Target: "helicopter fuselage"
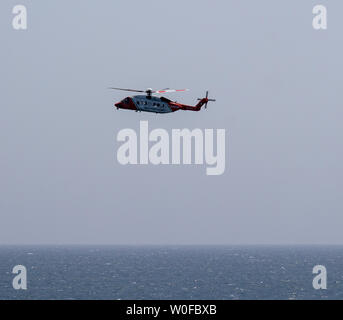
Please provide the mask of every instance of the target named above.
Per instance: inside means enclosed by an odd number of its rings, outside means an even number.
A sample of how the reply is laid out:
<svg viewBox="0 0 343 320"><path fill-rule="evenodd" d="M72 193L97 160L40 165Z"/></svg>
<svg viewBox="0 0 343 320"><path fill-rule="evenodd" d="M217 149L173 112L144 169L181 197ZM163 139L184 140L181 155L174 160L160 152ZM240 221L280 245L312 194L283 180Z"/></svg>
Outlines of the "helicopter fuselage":
<svg viewBox="0 0 343 320"><path fill-rule="evenodd" d="M127 97L121 101L115 104L116 109L124 109L133 110L137 112L141 111L157 113L169 113L181 110L200 111L202 106L211 100L207 98L200 99L199 103L195 106L191 106L172 101L164 97L158 97L146 95L135 95L137 96Z"/></svg>
<svg viewBox="0 0 343 320"><path fill-rule="evenodd" d="M169 113L175 111L171 108L169 104L171 101L167 99L162 97L158 97L142 95L136 95L138 96L127 97L114 105L119 109L127 109L131 110L158 113Z"/></svg>

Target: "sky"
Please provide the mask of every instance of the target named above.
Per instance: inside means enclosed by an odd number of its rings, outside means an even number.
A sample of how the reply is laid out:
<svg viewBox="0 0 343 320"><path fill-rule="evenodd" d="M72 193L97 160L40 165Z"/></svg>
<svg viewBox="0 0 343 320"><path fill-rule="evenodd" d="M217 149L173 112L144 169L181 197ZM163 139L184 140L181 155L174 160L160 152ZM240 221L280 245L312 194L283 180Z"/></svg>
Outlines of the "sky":
<svg viewBox="0 0 343 320"><path fill-rule="evenodd" d="M236 1L96 1L84 0L19 1L28 8L28 30L18 32L12 28L12 10L18 1L0 1L0 94L0 244L127 244L131 245L202 244L343 244L342 165L343 161L342 140L343 3L331 0L281 1L266 0ZM115 159L119 144L116 139L118 132L126 128L139 129L140 120L148 120L150 129L207 128L226 130L226 170L222 176L206 176L206 165L133 165L123 166ZM109 86L143 89L190 88L190 92L171 94L165 96L191 105L208 90L217 101L200 112L178 112L162 115L115 110L112 105L129 94L107 90ZM328 10L328 29L317 31L312 28L312 8L318 4L326 5Z"/></svg>

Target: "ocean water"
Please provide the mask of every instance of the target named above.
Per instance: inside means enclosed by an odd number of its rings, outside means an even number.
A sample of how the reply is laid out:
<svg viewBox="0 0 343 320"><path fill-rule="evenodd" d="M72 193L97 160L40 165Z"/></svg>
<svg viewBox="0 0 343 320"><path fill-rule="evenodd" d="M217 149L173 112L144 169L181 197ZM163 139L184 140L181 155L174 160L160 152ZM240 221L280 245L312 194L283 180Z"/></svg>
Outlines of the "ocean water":
<svg viewBox="0 0 343 320"><path fill-rule="evenodd" d="M294 247L270 246L167 246L163 247L153 246L139 247L117 246L71 246L65 247L43 246L0 246L0 299L343 299L343 246ZM27 290L13 290L12 283L14 276L11 271L15 265L24 265L27 269ZM315 265L324 265L327 270L327 290L315 290L312 285L313 277L312 270Z"/></svg>

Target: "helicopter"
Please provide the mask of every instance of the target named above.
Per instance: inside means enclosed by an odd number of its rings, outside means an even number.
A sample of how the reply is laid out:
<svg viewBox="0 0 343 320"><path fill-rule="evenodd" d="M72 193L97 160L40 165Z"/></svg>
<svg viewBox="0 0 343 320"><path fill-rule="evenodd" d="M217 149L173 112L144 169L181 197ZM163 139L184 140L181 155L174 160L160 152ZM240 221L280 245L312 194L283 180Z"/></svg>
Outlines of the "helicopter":
<svg viewBox="0 0 343 320"><path fill-rule="evenodd" d="M153 90L149 88L145 90L141 90L118 88L111 87L109 89L141 93L145 93L145 95L137 95L125 98L121 101L113 105L118 109L122 109L133 110L137 112L141 112L168 113L174 112L180 110L197 111L201 110L202 106L207 107L208 102L213 102L217 100L213 99L208 99L208 91L206 91L206 96L203 98L198 98L198 103L194 106L184 104L173 101L168 99L164 97L156 97L152 94L160 94L176 92L182 92L189 91L189 89L181 89L177 90L168 88L160 90Z"/></svg>

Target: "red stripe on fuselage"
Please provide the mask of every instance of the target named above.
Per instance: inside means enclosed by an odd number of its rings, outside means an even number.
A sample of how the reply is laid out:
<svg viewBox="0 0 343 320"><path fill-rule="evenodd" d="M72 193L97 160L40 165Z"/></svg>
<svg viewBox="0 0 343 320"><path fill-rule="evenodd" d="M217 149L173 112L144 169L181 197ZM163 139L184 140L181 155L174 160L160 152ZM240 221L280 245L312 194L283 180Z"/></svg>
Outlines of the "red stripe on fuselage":
<svg viewBox="0 0 343 320"><path fill-rule="evenodd" d="M126 98L120 102L115 104L116 107L121 109L136 110L137 110L137 108L135 104L132 99L128 97Z"/></svg>

